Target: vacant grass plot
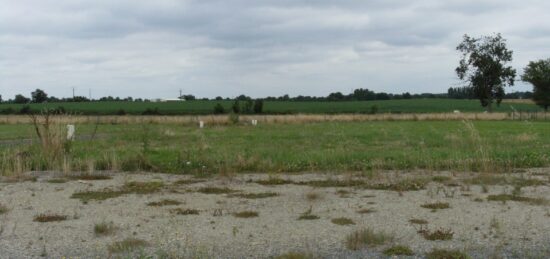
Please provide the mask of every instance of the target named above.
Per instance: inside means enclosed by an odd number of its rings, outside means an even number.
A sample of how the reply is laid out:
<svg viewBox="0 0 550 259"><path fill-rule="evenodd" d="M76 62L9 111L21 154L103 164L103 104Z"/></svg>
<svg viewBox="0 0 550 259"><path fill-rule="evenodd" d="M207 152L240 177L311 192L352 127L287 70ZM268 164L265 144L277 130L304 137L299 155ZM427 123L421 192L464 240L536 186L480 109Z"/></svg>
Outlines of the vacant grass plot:
<svg viewBox="0 0 550 259"><path fill-rule="evenodd" d="M0 132L9 132L0 136L0 168L5 176L31 170L88 171L103 170L136 171L140 170L173 173L221 174L236 172L290 172L313 171L370 171L382 169L413 169L498 172L510 171L514 168L528 168L549 166L550 122L492 121L463 122L459 121L378 121L374 122L330 122L306 124L278 124L253 126L215 126L203 128L170 124L119 125L103 124L99 125L83 124L77 125L77 137L95 135L95 139L78 139L71 143L63 143L48 149L37 139L33 126L25 124L11 125L0 125ZM408 189L415 186L394 186L392 187Z"/></svg>

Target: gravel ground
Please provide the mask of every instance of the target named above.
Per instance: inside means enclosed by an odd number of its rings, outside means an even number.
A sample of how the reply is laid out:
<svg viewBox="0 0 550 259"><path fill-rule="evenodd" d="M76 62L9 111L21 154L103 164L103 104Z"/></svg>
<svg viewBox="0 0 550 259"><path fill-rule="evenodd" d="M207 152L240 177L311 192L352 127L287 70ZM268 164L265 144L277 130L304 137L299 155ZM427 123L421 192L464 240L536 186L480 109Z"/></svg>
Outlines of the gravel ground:
<svg viewBox="0 0 550 259"><path fill-rule="evenodd" d="M80 258L135 257L139 255L167 255L177 258L271 258L290 252L310 253L316 258L383 258L382 251L392 245L407 245L416 253L410 258L420 258L433 249L460 249L475 258L485 258L495 255L507 258L550 258L550 207L514 201L503 202L487 201L487 195L509 193L514 189L509 186L490 186L487 193L478 185L449 187L432 181L424 190L402 192L353 188L323 188L291 184L271 186L260 185L252 181L268 178L265 174L240 175L228 178L215 177L198 183L173 185L178 180L195 178L189 176L140 173L136 174L113 173L111 180L74 180L63 183L49 183L48 179L59 178L58 174L50 172L35 172L36 181L0 183L0 201L8 210L0 216L0 258ZM162 181L165 186L157 192L146 194L131 193L101 201L91 200L86 203L70 197L76 192L109 189L116 190L131 181L145 182ZM360 228L368 228L395 236L390 243L375 247L369 246L357 251L348 250L345 244L346 236ZM419 227L408 222L412 218L428 220L427 229L434 230L440 228L451 229L454 234L451 241L428 241L418 233ZM275 192L278 196L259 199L250 199L224 194L207 194L196 192L200 187L228 187L246 193ZM529 172L546 181L546 185L522 188L522 197L550 197L550 169L539 169ZM129 238L145 240L147 245L127 254L109 250L109 245ZM68 216L65 221L37 223L33 217L42 213L52 213ZM293 181L307 181L329 178L327 174L300 174L280 176ZM114 233L104 236L94 234L94 225L103 222L112 223L115 227ZM434 211L420 206L432 202L447 202L451 208ZM151 202L157 202L164 199L179 201L181 205L147 206ZM241 211L256 211L260 216L249 218L237 218L233 214ZM176 208L198 210L199 215L179 215L172 212ZM320 217L316 220L298 220L299 215L311 209L311 213ZM354 225L339 225L332 223L331 219L345 217L353 221ZM362 214L356 211L369 208L375 212ZM391 173L388 180L399 174ZM454 174L457 179L463 176Z"/></svg>

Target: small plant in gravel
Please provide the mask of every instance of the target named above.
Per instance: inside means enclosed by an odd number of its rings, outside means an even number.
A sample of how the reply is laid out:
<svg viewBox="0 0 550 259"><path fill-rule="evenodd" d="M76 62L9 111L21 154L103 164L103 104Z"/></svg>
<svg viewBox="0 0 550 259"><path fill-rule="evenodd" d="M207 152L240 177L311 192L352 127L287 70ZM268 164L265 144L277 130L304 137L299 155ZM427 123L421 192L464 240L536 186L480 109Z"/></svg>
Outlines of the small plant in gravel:
<svg viewBox="0 0 550 259"><path fill-rule="evenodd" d="M441 202L438 202L434 203L429 203L421 205L421 207L434 210L445 209L450 208L450 207L449 203Z"/></svg>
<svg viewBox="0 0 550 259"><path fill-rule="evenodd" d="M180 205L181 203L181 202L174 200L169 199L165 199L157 202L151 202L147 203L148 206L152 206L156 207L165 206Z"/></svg>
<svg viewBox="0 0 550 259"><path fill-rule="evenodd" d="M349 196L352 192L345 190L339 190L335 193L341 198L348 198Z"/></svg>
<svg viewBox="0 0 550 259"><path fill-rule="evenodd" d="M321 194L320 194L316 192L309 192L305 194L305 196L308 201L312 201L319 200L321 198Z"/></svg>
<svg viewBox="0 0 550 259"><path fill-rule="evenodd" d="M254 211L242 211L240 212L234 213L233 216L239 218L249 218L258 217L259 215L259 213Z"/></svg>
<svg viewBox="0 0 550 259"><path fill-rule="evenodd" d="M195 209L189 209L175 208L177 209L173 209L169 211L173 213L173 214L182 215L199 215L199 211Z"/></svg>
<svg viewBox="0 0 550 259"><path fill-rule="evenodd" d="M275 259L311 259L315 258L314 256L306 253L298 252L291 252L275 257Z"/></svg>
<svg viewBox="0 0 550 259"><path fill-rule="evenodd" d="M116 228L112 222L102 222L94 225L94 232L96 236L105 236L110 235L116 232Z"/></svg>
<svg viewBox="0 0 550 259"><path fill-rule="evenodd" d="M262 193L243 193L231 194L230 197L236 197L248 199L261 199L266 198L275 197L279 195L278 193L270 192L266 192Z"/></svg>
<svg viewBox="0 0 550 259"><path fill-rule="evenodd" d="M433 241L438 240L450 240L453 238L454 232L450 229L445 229L441 228L434 231L427 230L421 231L418 232L427 240Z"/></svg>
<svg viewBox="0 0 550 259"><path fill-rule="evenodd" d="M335 218L330 221L334 224L341 225L355 225L354 221L348 218L347 218L341 217L343 218Z"/></svg>
<svg viewBox="0 0 550 259"><path fill-rule="evenodd" d="M409 223L419 225L427 225L428 223L428 221L423 219L411 219L410 218Z"/></svg>
<svg viewBox="0 0 550 259"><path fill-rule="evenodd" d="M376 210L371 208L363 208L365 209L361 209L357 211L357 213L362 214L368 214L376 212Z"/></svg>
<svg viewBox="0 0 550 259"><path fill-rule="evenodd" d="M45 222L49 222L62 221L67 220L68 217L66 215L62 215L53 213L43 213L35 216L34 219L35 222L40 222L44 223Z"/></svg>
<svg viewBox="0 0 550 259"><path fill-rule="evenodd" d="M117 253L121 253L134 251L136 249L145 247L149 245L146 241L139 239L132 238L128 238L122 241L114 242L108 246L108 250L110 254Z"/></svg>
<svg viewBox="0 0 550 259"><path fill-rule="evenodd" d="M121 191L114 191L109 189L105 189L101 191L91 191L79 192L75 193L70 197L74 199L79 199L83 202L86 203L91 200L99 200L99 201L118 197L124 195L125 193Z"/></svg>
<svg viewBox="0 0 550 259"><path fill-rule="evenodd" d="M10 209L6 208L8 207L2 204L0 204L0 215L7 213L9 210Z"/></svg>
<svg viewBox="0 0 550 259"><path fill-rule="evenodd" d="M383 253L388 256L413 256L414 254L414 253L410 247L401 245L396 245L398 246L393 246L389 248L385 249Z"/></svg>
<svg viewBox="0 0 550 259"><path fill-rule="evenodd" d="M426 258L429 259L470 259L472 258L468 255L458 250L451 250L437 249L433 249L432 251L426 254Z"/></svg>
<svg viewBox="0 0 550 259"><path fill-rule="evenodd" d="M164 183L159 181L141 182L137 182L133 181L125 184L123 188L123 191L127 193L144 194L148 194L160 191L160 189L164 187Z"/></svg>
<svg viewBox="0 0 550 259"><path fill-rule="evenodd" d="M533 198L514 195L506 194L501 194L497 195L489 195L487 198L488 201L499 201L504 202L509 201L524 202L533 205L545 205L549 204L549 201L543 198Z"/></svg>
<svg viewBox="0 0 550 259"><path fill-rule="evenodd" d="M187 185L199 183L205 182L205 180L201 179L182 179L174 182L174 185Z"/></svg>
<svg viewBox="0 0 550 259"><path fill-rule="evenodd" d="M59 178L53 178L48 180L47 179L47 183L58 184L65 183L69 181L67 179Z"/></svg>
<svg viewBox="0 0 550 259"><path fill-rule="evenodd" d="M290 184L294 183L292 181L283 179L279 177L274 176L270 176L268 179L264 180L259 180L254 183L256 183L262 185L283 185Z"/></svg>
<svg viewBox="0 0 550 259"><path fill-rule="evenodd" d="M202 187L197 190L197 192L205 194L225 194L237 192L237 191L226 187L222 188L218 187Z"/></svg>
<svg viewBox="0 0 550 259"><path fill-rule="evenodd" d="M359 250L365 247L369 246L373 247L385 244L392 241L394 237L383 232L375 232L373 229L368 228L364 229L360 229L352 233L347 236L345 241L347 249L354 250Z"/></svg>
<svg viewBox="0 0 550 259"><path fill-rule="evenodd" d="M320 218L319 216L312 214L312 207L310 207L310 208L299 216L298 220L316 220Z"/></svg>
<svg viewBox="0 0 550 259"><path fill-rule="evenodd" d="M69 179L76 180L86 180L90 181L95 180L108 180L112 179L112 177L108 175L102 174L92 174L88 173L86 174L82 174L72 175L68 176Z"/></svg>

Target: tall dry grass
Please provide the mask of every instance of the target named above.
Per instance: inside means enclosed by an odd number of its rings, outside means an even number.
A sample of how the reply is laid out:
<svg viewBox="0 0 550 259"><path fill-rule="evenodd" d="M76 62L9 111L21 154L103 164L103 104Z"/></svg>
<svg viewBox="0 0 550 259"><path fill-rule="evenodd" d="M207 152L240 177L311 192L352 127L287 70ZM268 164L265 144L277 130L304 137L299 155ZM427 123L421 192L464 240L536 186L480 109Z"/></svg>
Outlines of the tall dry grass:
<svg viewBox="0 0 550 259"><path fill-rule="evenodd" d="M378 121L427 121L450 120L454 121L469 120L503 120L512 119L508 113L433 113L411 114L391 114L352 114L320 115L310 114L284 115L241 115L239 121L249 123L252 119L257 120L261 124L292 123L336 122ZM197 124L202 120L208 125L224 125L229 124L228 115L179 116L157 116L125 115L123 116L55 116L51 118L52 123L61 124L68 124L72 123L81 124L144 124L148 123L159 124ZM0 124L25 124L32 123L32 119L28 116L16 115L0 115Z"/></svg>

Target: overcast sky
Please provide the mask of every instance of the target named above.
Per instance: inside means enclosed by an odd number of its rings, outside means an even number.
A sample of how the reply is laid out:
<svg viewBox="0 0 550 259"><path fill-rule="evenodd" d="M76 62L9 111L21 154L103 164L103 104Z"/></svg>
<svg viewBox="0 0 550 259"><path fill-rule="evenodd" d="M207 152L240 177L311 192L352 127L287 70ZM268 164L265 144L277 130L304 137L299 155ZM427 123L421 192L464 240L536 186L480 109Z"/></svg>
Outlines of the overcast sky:
<svg viewBox="0 0 550 259"><path fill-rule="evenodd" d="M255 97L289 95L324 95L337 91L347 93L356 88L363 88L394 93L446 92L448 87L461 85L454 72L460 58L455 48L465 33L476 36L500 32L508 41L508 46L515 52L513 65L520 73L528 61L550 57L550 1L542 0L300 0L91 0L0 0L0 93L4 99L11 98L17 93L29 94L33 89L40 88L55 96L70 96L74 86L78 95L87 95L90 88L93 96L176 97L180 89L200 97L233 96L243 93ZM530 86L520 83L511 90L529 90Z"/></svg>

